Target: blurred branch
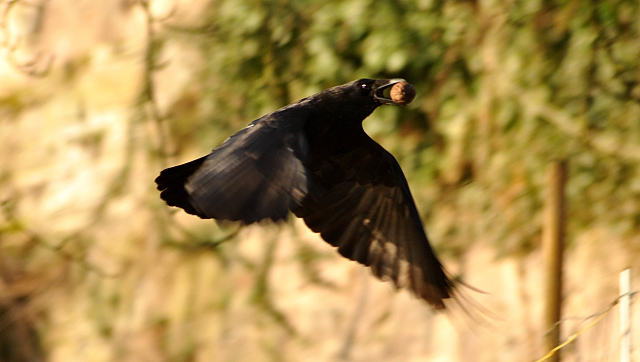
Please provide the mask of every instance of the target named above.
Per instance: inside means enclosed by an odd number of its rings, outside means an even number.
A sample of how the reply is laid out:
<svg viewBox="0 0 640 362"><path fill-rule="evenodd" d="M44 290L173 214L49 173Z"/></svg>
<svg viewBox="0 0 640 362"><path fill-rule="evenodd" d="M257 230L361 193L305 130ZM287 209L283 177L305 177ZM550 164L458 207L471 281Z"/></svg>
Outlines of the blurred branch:
<svg viewBox="0 0 640 362"><path fill-rule="evenodd" d="M11 11L14 6L20 4L24 4L29 6L36 7L42 12L43 2L37 3L32 3L21 0L11 0L1 3L5 6L0 12L0 33L2 36L0 39L0 47L4 48L6 55L5 57L8 63L17 70L30 76L41 77L48 75L55 57L54 54L43 55L43 52L37 52L30 60L22 61L18 60L16 55L21 38L19 35L12 36L8 26L8 20Z"/></svg>
<svg viewBox="0 0 640 362"><path fill-rule="evenodd" d="M205 240L200 239L195 235L182 227L181 231L185 233L190 242L178 242L167 240L162 242L162 245L172 247L189 252L197 252L203 250L210 250L215 252L219 252L219 246L235 238L238 234L240 230L239 228L231 232L224 236L217 238L212 237Z"/></svg>
<svg viewBox="0 0 640 362"><path fill-rule="evenodd" d="M161 162L165 160L167 155L172 152L166 150L170 148L170 138L166 136L167 131L163 125L163 121L167 118L160 110L155 94L155 85L153 79L153 74L164 66L158 62L158 60L163 41L158 36L155 28L156 24L170 18L176 11L175 5L167 15L161 18L155 18L151 11L148 1L144 0L139 3L143 10L145 17L145 29L147 36L147 44L143 59L143 80L142 87L136 102L136 107L139 107L139 121L143 121L147 119L151 120L155 126L156 131L157 143L155 146L155 151L160 157Z"/></svg>
<svg viewBox="0 0 640 362"><path fill-rule="evenodd" d="M162 41L157 34L154 27L156 23L170 17L174 13L175 8L165 17L157 19L152 15L148 0L139 1L145 15L145 30L147 34L145 51L143 55L142 85L135 101L133 113L129 122L126 122L126 150L122 168L113 180L95 213L95 221L100 220L107 206L114 197L123 194L131 173L135 149L138 144L135 139L136 135L135 129L139 125L149 120L155 125L157 141L154 152L159 155L160 162L164 161L168 152L164 151L170 143L169 138L165 136L166 131L163 127L163 121L167 117L159 110L153 78L155 72L165 66L157 61L162 47Z"/></svg>
<svg viewBox="0 0 640 362"><path fill-rule="evenodd" d="M56 245L51 244L47 242L44 236L30 229L17 219L12 209L3 203L0 207L0 211L4 214L5 220L4 224L0 226L0 231L7 232L5 231L19 232L25 235L28 239L28 241L53 252L60 258L73 262L81 266L87 270L95 273L102 277L115 278L121 276L124 272L125 266L120 271L113 273L108 272L97 266L89 262L86 258L84 254L79 255L65 250L65 248L71 241L80 239L81 231L78 231L66 236Z"/></svg>
<svg viewBox="0 0 640 362"><path fill-rule="evenodd" d="M346 334L339 350L336 356L339 360L344 360L346 361L350 359L350 353L354 346L354 342L357 330L366 308L369 297L369 281L370 277L366 271L361 268L360 272L360 276L362 288L359 294L357 303L348 323Z"/></svg>
<svg viewBox="0 0 640 362"><path fill-rule="evenodd" d="M272 301L268 279L269 273L273 265L275 249L278 243L278 238L272 238L268 243L264 254L264 258L257 271L256 276L256 280L252 297L252 301L270 316L274 319L275 322L286 330L290 336L295 336L298 334L294 327L290 323L282 312L276 308Z"/></svg>
<svg viewBox="0 0 640 362"><path fill-rule="evenodd" d="M52 64L56 55L50 54L43 56L41 52L36 53L31 60L21 62L17 60L15 54L17 46L16 44L8 47L7 60L14 68L27 75L35 77L44 77L48 75L51 69Z"/></svg>
<svg viewBox="0 0 640 362"><path fill-rule="evenodd" d="M25 234L29 236L30 240L42 247L51 250L60 257L75 263L87 270L95 273L101 277L110 278L117 278L124 274L126 267L124 267L119 271L112 273L108 272L87 260L84 254L78 255L64 250L64 248L70 241L80 239L80 233L76 233L66 236L59 245L53 245L46 242L42 236L30 230L24 230Z"/></svg>
<svg viewBox="0 0 640 362"><path fill-rule="evenodd" d="M9 14L14 5L18 4L21 0L11 0L2 2L3 8L0 14L0 34L2 34L2 38L0 40L0 46L7 48L11 48L10 42L11 36L7 25L8 21Z"/></svg>

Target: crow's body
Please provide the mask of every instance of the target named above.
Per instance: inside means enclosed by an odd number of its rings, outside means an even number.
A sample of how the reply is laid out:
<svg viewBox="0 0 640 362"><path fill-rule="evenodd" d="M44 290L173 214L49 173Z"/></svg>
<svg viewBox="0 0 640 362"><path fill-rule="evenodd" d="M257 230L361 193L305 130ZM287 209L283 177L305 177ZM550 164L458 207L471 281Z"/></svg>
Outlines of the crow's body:
<svg viewBox="0 0 640 362"><path fill-rule="evenodd" d="M285 219L290 211L305 221L309 228L318 233L344 256L368 266L378 278L391 280L395 286L408 289L437 308L444 308L443 300L450 297L453 287L430 246L405 178L395 158L369 137L362 128L362 121L381 104L397 104L383 95L384 88L392 86L396 81L363 79L325 90L257 119L244 129L232 136L208 155L188 163L163 170L156 180L162 198L168 205L181 207L187 212L203 218L238 221L248 224L268 218L275 221Z"/></svg>

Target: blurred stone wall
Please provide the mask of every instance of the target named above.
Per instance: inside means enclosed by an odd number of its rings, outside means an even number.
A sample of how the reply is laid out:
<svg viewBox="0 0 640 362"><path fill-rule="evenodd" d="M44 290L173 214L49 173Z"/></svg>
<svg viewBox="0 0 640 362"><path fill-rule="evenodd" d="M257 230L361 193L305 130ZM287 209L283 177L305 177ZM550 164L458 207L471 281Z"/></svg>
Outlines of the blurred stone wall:
<svg viewBox="0 0 640 362"><path fill-rule="evenodd" d="M162 168L200 156L250 120L242 112L221 115L230 120L207 139L197 136L212 105L201 105L211 91L230 91L223 78L214 86L203 84L200 71L208 61L183 32L169 38L163 30L196 24L214 1L51 1L35 2L19 1L2 3L0 91L0 361L427 361L530 361L542 356L541 256L538 250L504 257L491 245L483 243L483 234L466 228L465 236L477 242L456 246L460 253L443 253L443 262L449 269L464 276L465 283L486 293L462 286L460 299L445 313L435 313L425 304L374 279L366 269L344 259L296 219L282 225L255 225L243 228L201 220L163 205L152 181ZM585 317L605 309L617 296L617 274L627 266L634 266L634 290L639 288L638 256L628 239L611 227L594 226L577 235L567 253L565 317L579 317L562 323L564 339L584 327ZM617 357L617 315L615 310L564 350L567 361L614 361ZM470 208L467 213L445 208L429 210L435 216L425 221L437 247L447 249L447 229L443 217L473 224L490 222ZM640 331L640 310L636 299L633 308L633 329ZM293 96L301 97L311 93L305 86L293 85ZM176 133L197 142L181 142ZM633 358L640 359L637 342ZM267 100L261 111L270 111Z"/></svg>

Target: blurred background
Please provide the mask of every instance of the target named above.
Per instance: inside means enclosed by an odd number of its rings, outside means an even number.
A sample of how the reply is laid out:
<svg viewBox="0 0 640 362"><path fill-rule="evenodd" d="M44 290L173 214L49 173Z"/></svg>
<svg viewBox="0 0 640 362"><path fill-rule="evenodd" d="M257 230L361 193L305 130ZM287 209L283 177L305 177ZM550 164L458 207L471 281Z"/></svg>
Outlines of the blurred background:
<svg viewBox="0 0 640 362"><path fill-rule="evenodd" d="M268 0L13 0L0 2L0 361L533 361L543 356L543 282L541 237L547 166L555 159L569 160L567 239L561 332L562 340L583 329L618 296L618 272L634 265L632 290L640 289L640 2L606 1ZM370 135L396 156L406 174L432 243L447 269L480 292L463 286L461 300L448 312L436 313L425 303L372 277L369 270L345 259L293 217L281 225L264 224L245 227L199 219L162 203L153 181L161 169L200 157L257 117L326 88L361 78L404 78L415 85L419 95L409 107L381 107L363 124ZM618 312L617 307L562 350L564 361L618 361ZM632 310L634 335L640 334L640 308L636 297ZM633 343L635 361L640 360L637 337Z"/></svg>

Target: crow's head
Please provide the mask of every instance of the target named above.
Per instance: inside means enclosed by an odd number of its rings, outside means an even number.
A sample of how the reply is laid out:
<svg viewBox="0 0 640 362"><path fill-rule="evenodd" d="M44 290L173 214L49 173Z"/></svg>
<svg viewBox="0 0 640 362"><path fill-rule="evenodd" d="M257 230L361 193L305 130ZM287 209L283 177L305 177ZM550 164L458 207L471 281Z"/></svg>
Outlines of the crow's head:
<svg viewBox="0 0 640 362"><path fill-rule="evenodd" d="M397 85L405 85L412 88L412 86L402 79L360 79L345 84L330 88L311 97L332 113L351 120L360 122L375 110L378 106L385 105L405 105L411 101L409 100L393 97L392 88Z"/></svg>
<svg viewBox="0 0 640 362"><path fill-rule="evenodd" d="M403 105L392 98L390 91L393 86L399 83L406 83L403 79L398 78L394 79L380 79L376 80L372 79L360 79L338 87L343 87L343 92L347 93L350 97L357 98L369 101L377 106L386 104L393 105Z"/></svg>

